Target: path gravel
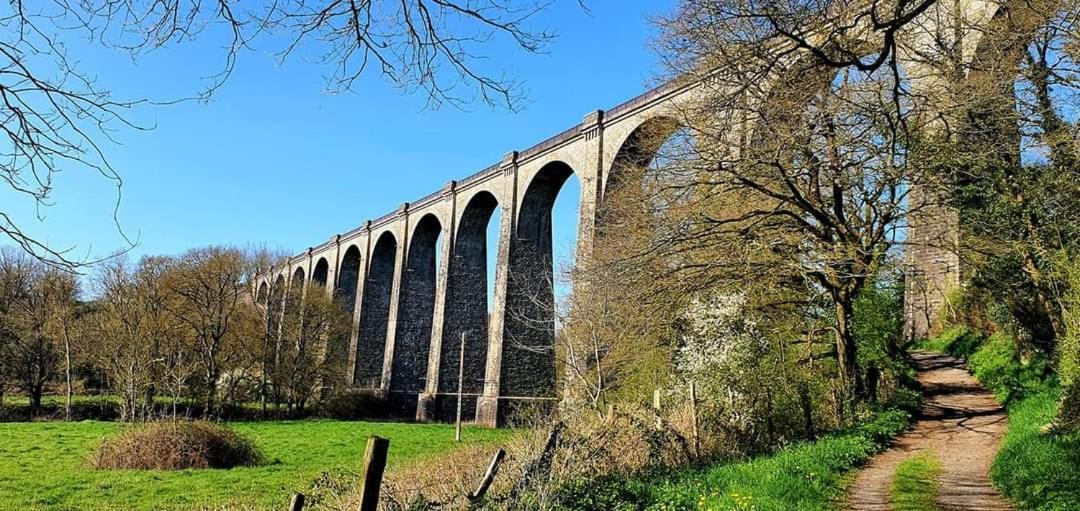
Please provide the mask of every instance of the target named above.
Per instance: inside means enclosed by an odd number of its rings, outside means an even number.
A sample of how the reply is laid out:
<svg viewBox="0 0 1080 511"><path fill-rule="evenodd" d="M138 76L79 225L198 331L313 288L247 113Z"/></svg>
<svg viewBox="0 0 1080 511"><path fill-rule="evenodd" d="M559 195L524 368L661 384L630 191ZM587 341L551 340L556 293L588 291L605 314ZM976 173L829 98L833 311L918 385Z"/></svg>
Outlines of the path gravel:
<svg viewBox="0 0 1080 511"><path fill-rule="evenodd" d="M923 450L931 451L942 462L938 506L943 510L968 510L995 511L1012 509L1008 501L999 494L990 479L989 472L1006 428L1006 414L993 395L978 383L967 371L963 361L950 356L927 352L915 352L914 356L924 394L924 401L920 415L912 429L898 438L893 448L874 457L859 473L849 496L849 510L892 510L889 500L892 481L897 466L908 457Z"/></svg>

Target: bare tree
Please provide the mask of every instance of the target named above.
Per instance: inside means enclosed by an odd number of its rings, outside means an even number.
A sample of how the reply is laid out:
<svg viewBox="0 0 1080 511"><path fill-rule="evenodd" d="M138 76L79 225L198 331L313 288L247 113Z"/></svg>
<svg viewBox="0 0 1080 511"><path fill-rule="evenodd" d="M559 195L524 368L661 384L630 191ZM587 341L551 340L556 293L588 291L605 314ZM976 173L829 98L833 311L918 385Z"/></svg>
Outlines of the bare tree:
<svg viewBox="0 0 1080 511"><path fill-rule="evenodd" d="M197 357L203 379L204 391L204 414L211 415L217 413L218 383L230 360L236 356L230 343L236 341L236 322L240 318L243 308L251 302L245 300L250 296L245 277L248 273L245 258L240 250L220 247L190 250L178 259L175 270L170 273L166 286L177 298L175 302L170 304L170 312L191 330L193 338L193 351Z"/></svg>
<svg viewBox="0 0 1080 511"><path fill-rule="evenodd" d="M11 1L0 18L0 113L5 143L0 150L0 177L8 189L42 209L52 204L56 176L65 169L96 173L117 186L117 208L123 179L106 154L116 129L149 129L129 119L132 109L141 105L166 104L189 98L120 97L94 81L98 72L69 57L68 46L90 44L100 48L125 52L136 58L154 50L199 39L221 40L220 69L192 99L207 99L226 82L240 56L264 43L282 60L299 53L325 67L329 92L353 91L358 80L371 68L398 88L425 93L431 105L461 105L474 100L515 107L519 98L519 83L486 63L481 49L500 38L528 53L541 51L553 35L533 28L530 19L547 4L547 0L430 0L386 1L294 0L253 2L243 5L225 0L135 1L125 0L48 0L40 2ZM0 210L0 232L28 253L51 265L74 270L93 262L89 256L43 242L8 211Z"/></svg>
<svg viewBox="0 0 1080 511"><path fill-rule="evenodd" d="M153 291L147 286L148 281L136 274L141 270L134 267L122 257L108 262L100 271L96 281L98 297L94 313L89 316L87 323L89 333L88 352L92 361L104 371L113 389L121 398L121 419L132 422L151 413L153 403L142 400L155 383L153 371L159 353L156 344L161 341L155 334L155 327L162 319L163 311L158 310Z"/></svg>
<svg viewBox="0 0 1080 511"><path fill-rule="evenodd" d="M312 283L307 285L302 307L299 311L299 321L288 322L289 327L283 331L282 338L287 342L283 347L280 385L286 392L287 411L291 415L294 409L298 413L303 413L306 405L322 388L329 392L339 389L344 379L344 358L330 356L331 343L348 334L352 319L322 286Z"/></svg>
<svg viewBox="0 0 1080 511"><path fill-rule="evenodd" d="M36 415L40 410L46 384L54 378L59 367L70 326L69 318L74 314L78 290L77 283L73 275L58 271L26 257L20 252L5 250L0 252L0 282L3 289L2 319L3 327L3 357L6 361L6 368L15 385L29 397L31 414Z"/></svg>

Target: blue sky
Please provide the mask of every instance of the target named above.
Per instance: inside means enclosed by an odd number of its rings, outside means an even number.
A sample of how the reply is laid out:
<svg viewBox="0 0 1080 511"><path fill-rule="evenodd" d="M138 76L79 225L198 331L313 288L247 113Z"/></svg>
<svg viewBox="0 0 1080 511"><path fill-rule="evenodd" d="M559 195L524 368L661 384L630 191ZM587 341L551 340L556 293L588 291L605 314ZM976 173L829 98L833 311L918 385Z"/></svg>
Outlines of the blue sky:
<svg viewBox="0 0 1080 511"><path fill-rule="evenodd" d="M350 94L325 94L325 70L301 54L281 64L268 49L243 53L233 75L209 102L137 107L130 118L154 129L143 131L120 128L113 134L118 143L104 145L109 159L125 180L119 218L122 228L139 243L131 255L177 254L189 248L211 244L264 245L296 253L390 211L499 160L508 150L523 149L580 121L588 111L612 107L650 87L661 70L649 45L656 33L647 18L671 9L674 1L589 1L587 13L573 0L559 0L532 21L537 27L553 29L559 36L544 54L526 54L503 42L485 47L492 69L504 69L525 83L526 106L519 113L476 104L465 111L450 107L428 110L423 94L406 95L372 72ZM96 75L99 84L121 96L166 99L193 95L220 65L220 41L210 31L198 41L159 50L134 60L118 51L72 47L83 68ZM78 254L104 255L126 246L111 219L115 193L110 182L79 169L57 176L53 206L43 209L44 221L36 220L31 202L4 195L5 208L27 229L57 248L76 247ZM577 186L576 180L561 194L556 213L556 243L564 253L574 237Z"/></svg>

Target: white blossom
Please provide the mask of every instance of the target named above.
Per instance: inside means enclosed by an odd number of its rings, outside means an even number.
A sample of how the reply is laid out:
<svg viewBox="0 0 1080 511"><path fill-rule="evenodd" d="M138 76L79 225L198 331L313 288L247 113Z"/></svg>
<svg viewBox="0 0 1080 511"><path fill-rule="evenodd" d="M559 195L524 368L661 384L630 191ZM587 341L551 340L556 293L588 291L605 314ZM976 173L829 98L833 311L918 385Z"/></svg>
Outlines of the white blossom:
<svg viewBox="0 0 1080 511"><path fill-rule="evenodd" d="M746 299L744 295L712 293L694 298L684 315L687 325L676 354L676 370L685 377L697 377L722 368L764 350L766 341L757 328L757 322L745 312Z"/></svg>

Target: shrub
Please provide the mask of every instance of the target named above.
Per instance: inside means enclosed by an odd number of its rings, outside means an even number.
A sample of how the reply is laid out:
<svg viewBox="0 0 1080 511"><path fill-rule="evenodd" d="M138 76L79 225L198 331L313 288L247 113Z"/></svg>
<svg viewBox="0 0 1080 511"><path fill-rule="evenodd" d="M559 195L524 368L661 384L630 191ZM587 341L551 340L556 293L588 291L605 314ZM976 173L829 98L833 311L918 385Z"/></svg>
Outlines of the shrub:
<svg viewBox="0 0 1080 511"><path fill-rule="evenodd" d="M213 468L218 469L258 465L262 460L262 455L251 441L224 425L206 422L169 421L149 423L127 428L116 437L103 441L92 464L98 469L131 469L164 470L199 469Z"/></svg>
<svg viewBox="0 0 1080 511"><path fill-rule="evenodd" d="M382 419L390 416L389 405L385 396L377 390L352 389L337 393L324 404L323 415L329 418L344 420L373 419Z"/></svg>
<svg viewBox="0 0 1080 511"><path fill-rule="evenodd" d="M985 337L997 332L1000 319L1000 306L994 298L993 293L982 287L969 285L954 290L948 294L941 316L943 325L946 330L958 327L972 330Z"/></svg>

